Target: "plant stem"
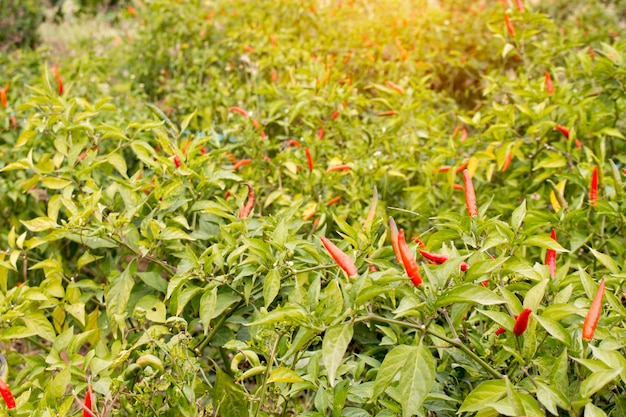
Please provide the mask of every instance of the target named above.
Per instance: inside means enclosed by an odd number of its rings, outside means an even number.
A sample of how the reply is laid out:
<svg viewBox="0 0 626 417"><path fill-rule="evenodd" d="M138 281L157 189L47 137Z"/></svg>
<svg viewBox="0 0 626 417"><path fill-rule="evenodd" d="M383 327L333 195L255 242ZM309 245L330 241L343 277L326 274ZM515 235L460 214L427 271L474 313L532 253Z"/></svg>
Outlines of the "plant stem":
<svg viewBox="0 0 626 417"><path fill-rule="evenodd" d="M370 315L355 319L354 322L373 320L390 324L395 324L401 326L413 328L419 330L423 333L427 333L444 341L461 350L475 362L479 364L490 375L499 379L503 379L506 377L501 374L462 343L458 338L454 339L448 337L434 332L426 326L404 321L387 318L373 314L368 314Z"/></svg>

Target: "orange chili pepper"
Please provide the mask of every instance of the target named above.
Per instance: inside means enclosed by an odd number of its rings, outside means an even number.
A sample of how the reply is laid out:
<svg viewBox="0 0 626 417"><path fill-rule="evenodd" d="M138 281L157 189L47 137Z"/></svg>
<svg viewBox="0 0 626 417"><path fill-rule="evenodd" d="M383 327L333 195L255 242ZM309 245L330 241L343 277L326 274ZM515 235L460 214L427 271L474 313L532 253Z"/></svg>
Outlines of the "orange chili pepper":
<svg viewBox="0 0 626 417"><path fill-rule="evenodd" d="M250 164L253 161L250 159L244 159L237 161L233 166L233 171L236 171L243 166Z"/></svg>
<svg viewBox="0 0 626 417"><path fill-rule="evenodd" d="M583 339L589 341L593 339L596 327L601 313L603 296L605 291L605 282L604 277L600 283L597 291L593 301L583 324L583 330L582 335Z"/></svg>

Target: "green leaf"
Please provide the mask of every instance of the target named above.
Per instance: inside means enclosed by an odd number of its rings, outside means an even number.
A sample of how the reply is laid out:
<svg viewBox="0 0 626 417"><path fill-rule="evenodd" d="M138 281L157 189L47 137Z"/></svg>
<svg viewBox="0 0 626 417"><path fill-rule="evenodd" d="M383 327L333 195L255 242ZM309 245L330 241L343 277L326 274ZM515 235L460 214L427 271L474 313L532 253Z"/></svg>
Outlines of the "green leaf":
<svg viewBox="0 0 626 417"><path fill-rule="evenodd" d="M71 181L55 177L44 177L40 179L40 180L44 188L55 190L63 189L64 188L73 183Z"/></svg>
<svg viewBox="0 0 626 417"><path fill-rule="evenodd" d="M470 392L461 405L457 413L470 412L477 412L491 404L496 402L505 396L507 391L506 382L503 380L492 380L483 382Z"/></svg>
<svg viewBox="0 0 626 417"><path fill-rule="evenodd" d="M32 312L24 316L23 320L25 324L28 329L44 339L53 342L56 337L56 333L51 323L43 314Z"/></svg>
<svg viewBox="0 0 626 417"><path fill-rule="evenodd" d="M537 398L546 409L552 414L559 417L559 413L557 407L564 409L569 409L569 403L567 397L563 393L548 385L540 381L536 381L537 389Z"/></svg>
<svg viewBox="0 0 626 417"><path fill-rule="evenodd" d="M561 246L558 242L554 240L548 235L541 235L539 236L533 236L525 240L523 244L527 246L535 246L540 247L546 249L551 249L556 251L565 253L570 252Z"/></svg>
<svg viewBox="0 0 626 417"><path fill-rule="evenodd" d="M614 369L598 371L593 373L586 379L581 383L579 392L582 397L587 398L602 389L604 386L613 381L618 377L622 370L622 368L617 368L619 369Z"/></svg>
<svg viewBox="0 0 626 417"><path fill-rule="evenodd" d="M240 386L231 381L227 374L221 371L219 367L215 367L216 378L212 394L215 410L215 414L230 417L249 417L248 404L245 394Z"/></svg>
<svg viewBox="0 0 626 417"><path fill-rule="evenodd" d="M513 211L512 216L511 224L514 230L519 230L526 214L526 200L523 200L521 204Z"/></svg>
<svg viewBox="0 0 626 417"><path fill-rule="evenodd" d="M618 265L611 257L592 248L589 248L591 252L597 260L613 274L617 274L621 271Z"/></svg>
<svg viewBox="0 0 626 417"><path fill-rule="evenodd" d="M402 369L414 350L417 349L413 346L403 345L398 345L389 352L386 355L378 371L373 389L372 397L372 401L374 400L384 392L391 383L400 370Z"/></svg>
<svg viewBox="0 0 626 417"><path fill-rule="evenodd" d="M247 326L264 326L273 325L281 322L298 325L301 325L305 323L308 314L302 309L297 307L280 307L272 311L247 324Z"/></svg>
<svg viewBox="0 0 626 417"><path fill-rule="evenodd" d="M399 383L401 395L401 401L404 417L409 417L417 414L430 391L435 381L435 361L429 349L422 342L417 349L413 349L409 355L402 369Z"/></svg>
<svg viewBox="0 0 626 417"><path fill-rule="evenodd" d="M266 308L271 304L280 291L281 283L279 272L275 269L271 269L265 277L263 285L263 293L264 303Z"/></svg>
<svg viewBox="0 0 626 417"><path fill-rule="evenodd" d="M487 288L470 284L466 284L456 287L455 287L448 291L441 297L437 300L436 305L438 307L446 306L446 305L458 303L473 303L485 305L503 304L505 301L500 297Z"/></svg>
<svg viewBox="0 0 626 417"><path fill-rule="evenodd" d="M569 347L571 347L572 343L570 332L566 331L558 322L551 319L544 315L540 316L535 314L535 317L539 323L549 334Z"/></svg>
<svg viewBox="0 0 626 417"><path fill-rule="evenodd" d="M304 381L296 372L290 369L283 367L273 368L267 381L269 383L296 383Z"/></svg>
<svg viewBox="0 0 626 417"><path fill-rule="evenodd" d="M57 223L49 217L40 217L27 221L19 220L26 228L32 232L40 232L56 228L58 227Z"/></svg>
<svg viewBox="0 0 626 417"><path fill-rule="evenodd" d="M607 417L607 414L601 409L591 403L587 403L585 406L584 411L584 417Z"/></svg>
<svg viewBox="0 0 626 417"><path fill-rule="evenodd" d="M328 375L329 385L334 386L335 384L336 372L343 359L343 357L352 338L353 334L353 327L352 323L341 323L327 329L324 336L322 344L322 356L324 365Z"/></svg>
<svg viewBox="0 0 626 417"><path fill-rule="evenodd" d="M127 172L127 167L125 159L118 153L113 153L107 156L107 162L113 166L124 178L128 179Z"/></svg>
<svg viewBox="0 0 626 417"><path fill-rule="evenodd" d="M204 332L205 336L208 332L209 326L211 320L214 316L215 307L217 302L217 295L218 287L214 287L214 288L206 290L202 296L200 302L199 316L201 324L203 325Z"/></svg>
<svg viewBox="0 0 626 417"><path fill-rule="evenodd" d="M122 323L126 315L126 311L128 303L134 283L131 273L131 267L135 268L132 262L128 266L122 273L112 277L104 292L106 304L106 311L110 321L113 323L117 322Z"/></svg>

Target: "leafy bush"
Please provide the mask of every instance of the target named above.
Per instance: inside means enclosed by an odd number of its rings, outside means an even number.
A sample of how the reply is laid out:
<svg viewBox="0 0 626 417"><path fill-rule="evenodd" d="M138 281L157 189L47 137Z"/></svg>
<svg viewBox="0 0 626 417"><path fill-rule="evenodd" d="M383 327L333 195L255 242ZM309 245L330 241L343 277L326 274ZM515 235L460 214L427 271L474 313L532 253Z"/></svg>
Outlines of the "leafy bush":
<svg viewBox="0 0 626 417"><path fill-rule="evenodd" d="M620 172L624 162L623 74L626 44L606 38L616 19L602 3L568 4L574 14L593 6L602 25L588 37L569 19L559 21L556 6L505 7L512 26L506 27L501 4L460 8L447 0L435 5L399 1L281 2L216 1L211 3L156 0L123 17L136 23L133 30L96 47L76 45L73 58L50 57L46 50L6 58L0 65L11 76L6 109L0 109L3 166L0 187L5 196L0 231L5 249L0 256L0 337L6 344L9 384L18 400L15 415L77 414L91 385L98 415L481 416L622 416L626 407L626 334L623 269L624 192ZM416 256L423 284L414 286L394 250L390 215L407 236L409 253ZM606 286L595 334L583 336L584 322L602 280ZM330 238L355 264L357 275L343 273L319 238ZM468 214L463 171L476 189L478 215ZM447 262L427 262L420 250L447 256ZM531 309L527 322L514 318Z"/></svg>
<svg viewBox="0 0 626 417"><path fill-rule="evenodd" d="M39 44L40 38L38 32L39 25L43 20L43 11L41 2L34 0L3 0L0 4L2 11L0 18L0 51L6 52L13 49L22 47L33 48Z"/></svg>

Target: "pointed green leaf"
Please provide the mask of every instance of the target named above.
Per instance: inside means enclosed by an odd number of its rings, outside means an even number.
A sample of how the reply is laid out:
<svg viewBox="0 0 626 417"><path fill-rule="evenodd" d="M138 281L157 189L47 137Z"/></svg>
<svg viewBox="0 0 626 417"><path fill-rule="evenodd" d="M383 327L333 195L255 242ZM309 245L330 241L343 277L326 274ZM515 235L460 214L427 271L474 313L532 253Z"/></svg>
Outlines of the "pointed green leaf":
<svg viewBox="0 0 626 417"><path fill-rule="evenodd" d="M327 329L324 336L322 344L322 352L323 362L327 372L330 385L334 387L336 372L343 359L344 355L351 340L353 335L353 327L352 323L341 323Z"/></svg>

